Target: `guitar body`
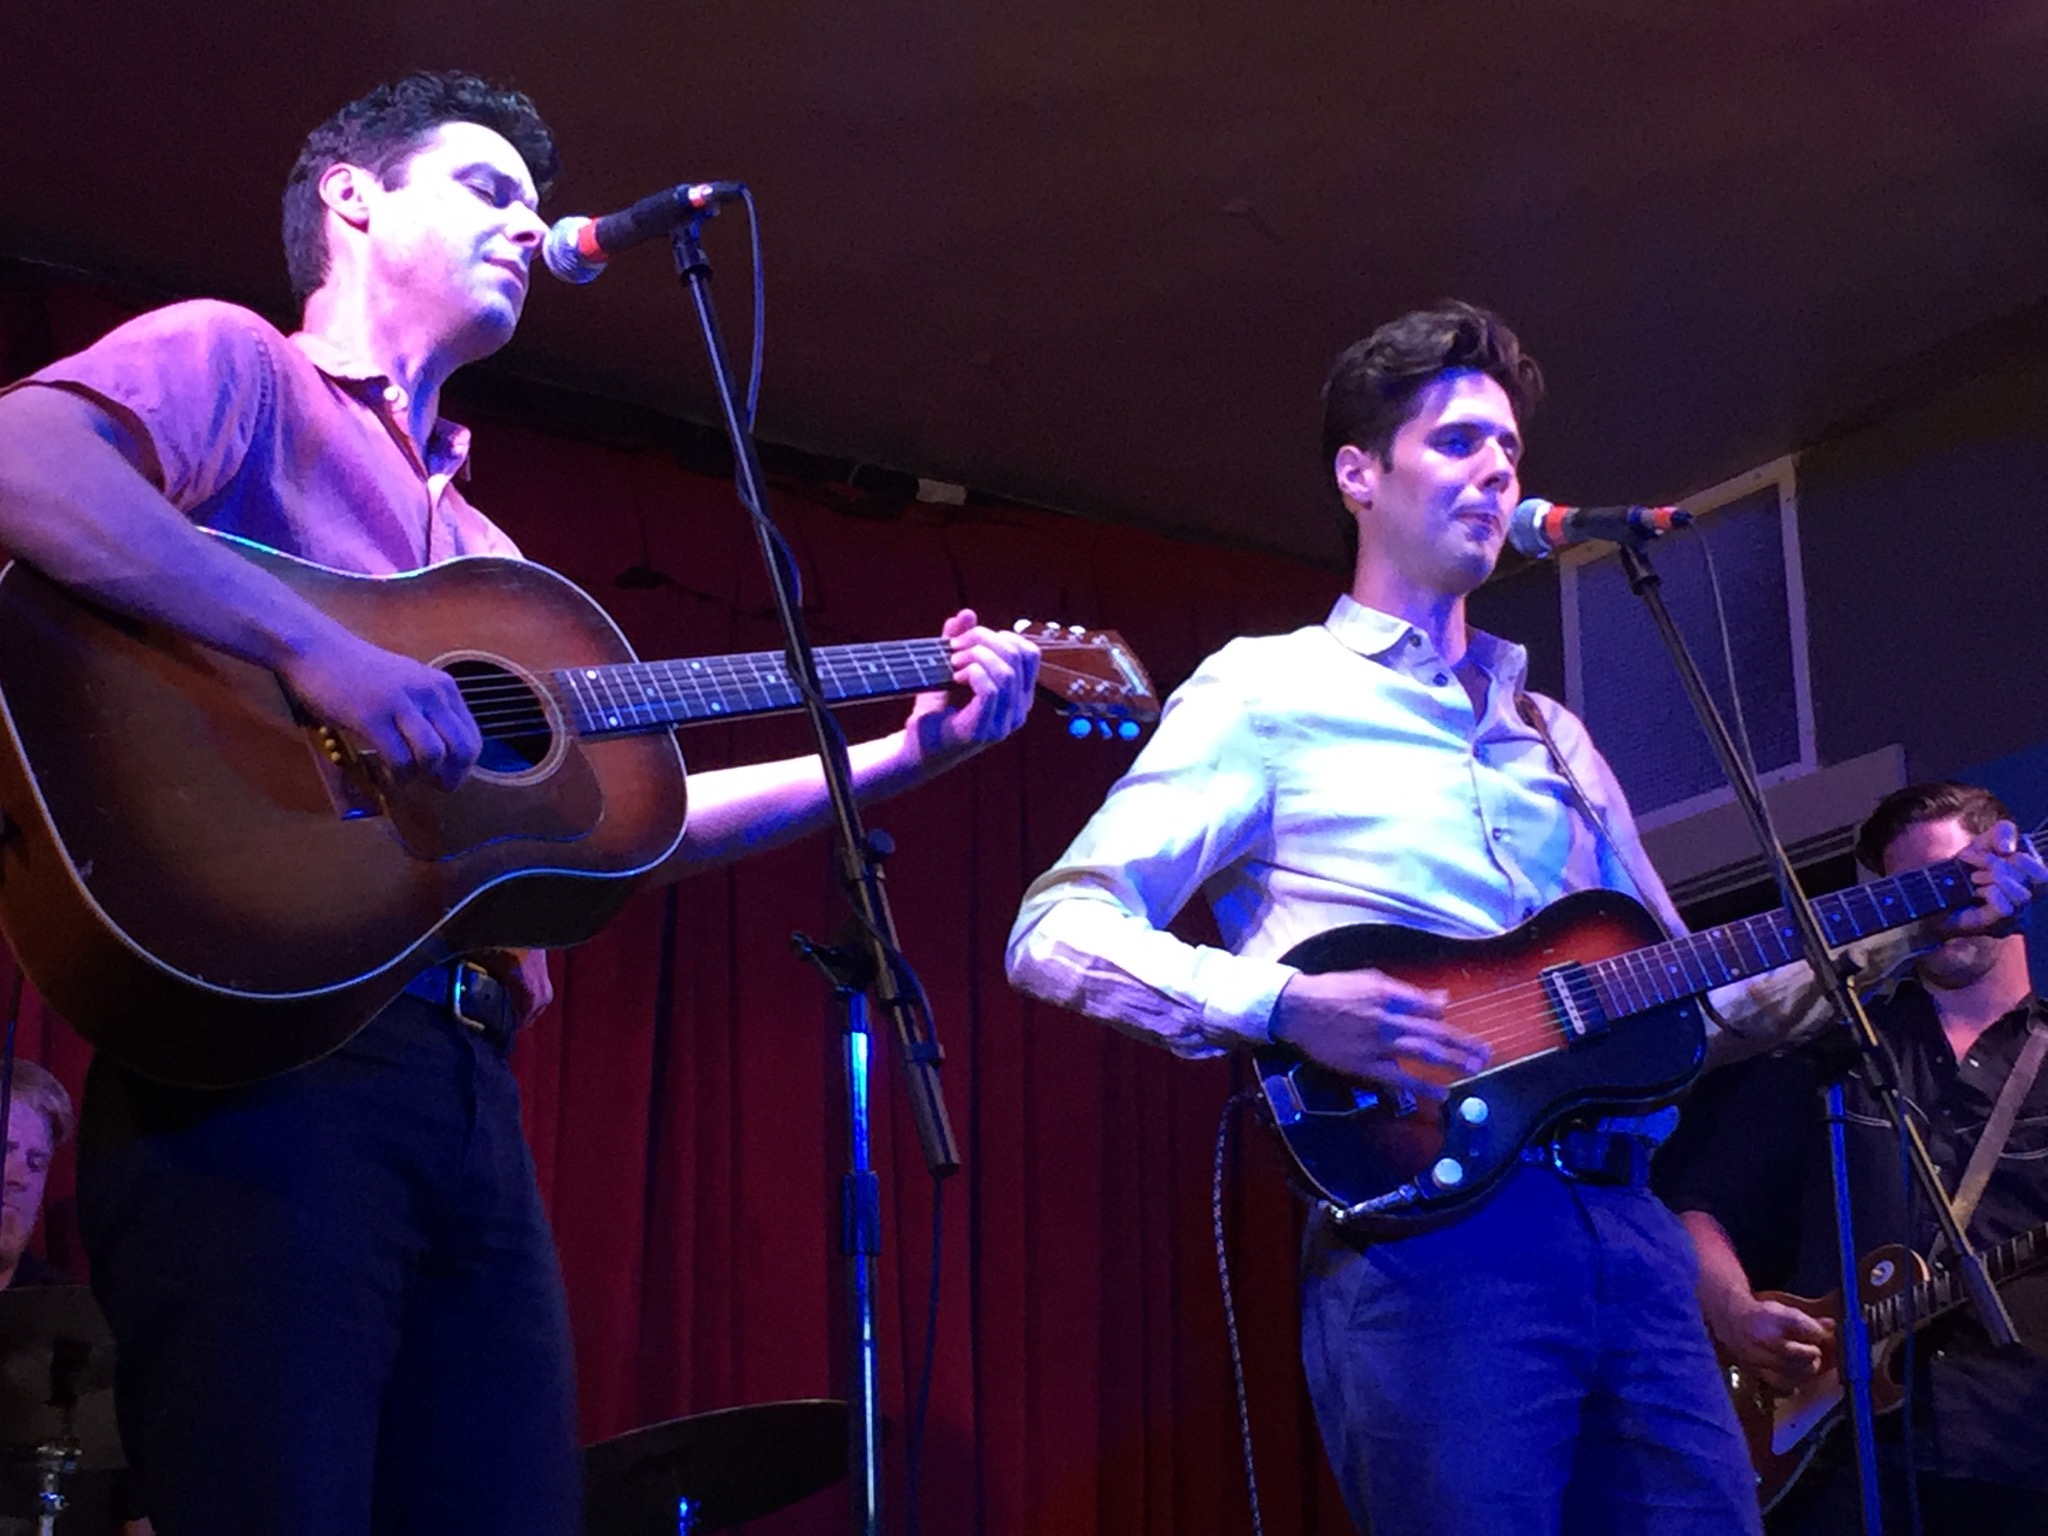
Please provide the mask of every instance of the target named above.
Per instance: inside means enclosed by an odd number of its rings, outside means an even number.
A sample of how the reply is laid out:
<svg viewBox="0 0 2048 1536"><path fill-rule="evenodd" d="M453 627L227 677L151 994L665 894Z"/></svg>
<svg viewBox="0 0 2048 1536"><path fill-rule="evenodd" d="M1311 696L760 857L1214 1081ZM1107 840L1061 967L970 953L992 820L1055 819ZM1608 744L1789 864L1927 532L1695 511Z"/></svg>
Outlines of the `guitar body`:
<svg viewBox="0 0 2048 1536"><path fill-rule="evenodd" d="M592 936L679 840L686 806L683 761L669 732L586 741L567 728L550 670L631 661L631 649L603 611L571 583L539 566L505 559L467 558L403 576L363 578L237 542L237 549L346 626L382 646L460 672L532 709L537 729L492 750L458 791L390 784L377 766L301 718L271 672L87 604L18 562L0 578L0 929L49 1001L95 1045L144 1075L197 1086L220 1086L269 1076L333 1050L427 965L494 945L562 945Z"/></svg>
<svg viewBox="0 0 2048 1536"><path fill-rule="evenodd" d="M1525 1147L1573 1116L1603 1111L1642 1112L1671 1102L1692 1082L1704 1059L1704 1018L1697 998L1688 997L1620 1019L1593 1033L1577 1034L1549 1001L1544 972L1631 952L1662 937L1651 914L1621 892L1574 892L1507 934L1480 940L1451 939L1391 925L1359 925L1332 930L1298 945L1283 962L1309 973L1375 969L1420 987L1447 991L1449 1021L1489 1040L1493 1058L1487 1070L1469 1077L1409 1062L1409 1070L1447 1087L1444 1106L1409 1101L1307 1062L1288 1047L1270 1046L1254 1053L1265 1113L1281 1136L1299 1181L1346 1226L1369 1236L1394 1237L1448 1222L1483 1201L1515 1167Z"/></svg>
<svg viewBox="0 0 2048 1536"><path fill-rule="evenodd" d="M1723 1369L1756 1473L1759 1499L1765 1511L1772 1508L1809 1464L1831 1429L1846 1417L1845 1389L1840 1374L1837 1346L1844 1315L1842 1291L1838 1289L1818 1299L1771 1291L1758 1293L1763 1299L1779 1302L1837 1326L1836 1336L1821 1346L1821 1367L1817 1375L1788 1393L1768 1385L1760 1375L1722 1356ZM1887 1245L1865 1253L1861 1263L1862 1300L1866 1309L1892 1299L1927 1277L1926 1264L1903 1245ZM1899 1407L1906 1389L1894 1374L1904 1333L1872 1338L1872 1414L1880 1415Z"/></svg>

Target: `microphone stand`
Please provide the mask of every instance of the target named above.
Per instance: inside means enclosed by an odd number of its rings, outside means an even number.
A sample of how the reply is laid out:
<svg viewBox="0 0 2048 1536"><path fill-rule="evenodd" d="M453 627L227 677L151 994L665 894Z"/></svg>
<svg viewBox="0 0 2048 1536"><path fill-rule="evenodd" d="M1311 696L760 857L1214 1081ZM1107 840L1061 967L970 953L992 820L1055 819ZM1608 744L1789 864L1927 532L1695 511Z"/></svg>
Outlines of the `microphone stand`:
<svg viewBox="0 0 2048 1536"><path fill-rule="evenodd" d="M1818 922L1771 823L1763 795L1750 766L1736 746L1663 599L1660 580L1645 550L1655 532L1619 542L1619 555L1631 589L1644 602L1673 661L1692 706L1775 877L1783 904L1799 933L1804 952L1835 1013L1848 1029L1852 1065L1877 1103L1901 1130L1911 1166L1959 1262L1971 1304L1995 1345L2008 1346L2015 1339L2011 1319L1959 1224L1917 1125L1900 1112L1897 1065L1887 1043L1876 1033L1842 970L1834 962ZM1855 1441L1862 1526L1869 1536L1882 1536L1882 1520L1871 1396L1871 1349L1861 1301L1861 1262L1851 1225L1841 1080L1837 1076L1829 1094L1829 1122L1838 1254L1842 1272L1844 1305L1837 1341L1838 1367L1850 1402Z"/></svg>
<svg viewBox="0 0 2048 1536"><path fill-rule="evenodd" d="M859 816L844 736L826 706L799 607L794 572L768 513L765 483L749 424L740 414L734 380L709 291L711 269L701 245L701 226L718 211L715 204L697 211L671 237L680 282L691 290L735 455L735 488L756 529L786 640L788 665L816 739L833 815L839 878L854 910L858 942L846 949L823 949L797 934L795 946L827 975L841 1013L846 1052L849 1167L842 1181L841 1247L846 1269L850 1481L853 1527L859 1536L880 1536L882 1525L875 1293L881 1226L878 1180L868 1161L868 1072L870 1057L865 994L872 989L894 1021L914 1118L928 1167L935 1180L957 1172L961 1163L938 1080L942 1056L919 982L900 952L880 868L892 845L886 834L866 831Z"/></svg>

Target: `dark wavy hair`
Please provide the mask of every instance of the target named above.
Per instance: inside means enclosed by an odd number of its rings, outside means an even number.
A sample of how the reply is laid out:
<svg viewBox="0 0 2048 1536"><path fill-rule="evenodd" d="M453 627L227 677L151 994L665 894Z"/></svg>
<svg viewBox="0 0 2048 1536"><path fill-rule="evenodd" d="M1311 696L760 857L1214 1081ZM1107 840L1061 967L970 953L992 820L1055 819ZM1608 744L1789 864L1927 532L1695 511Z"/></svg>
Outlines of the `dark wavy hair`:
<svg viewBox="0 0 2048 1536"><path fill-rule="evenodd" d="M1858 830L1854 846L1856 860L1874 873L1882 873L1885 848L1910 827L1925 822L1954 818L1972 835L1986 831L1998 822L2014 820L2010 809L1992 791L1956 781L1928 781L1908 785L1884 797Z"/></svg>
<svg viewBox="0 0 2048 1536"><path fill-rule="evenodd" d="M1322 467L1327 475L1338 451L1349 444L1374 455L1383 465L1389 464L1394 436L1412 415L1417 395L1430 381L1449 371L1477 371L1497 381L1506 393L1519 421L1524 423L1545 395L1542 371L1500 315L1461 300L1444 299L1434 308L1412 311L1375 329L1368 337L1347 347L1332 363L1323 386ZM1357 524L1339 498L1348 561L1356 563Z"/></svg>
<svg viewBox="0 0 2048 1536"><path fill-rule="evenodd" d="M561 168L551 132L525 93L458 71L423 71L375 88L340 109L307 136L283 193L283 240L293 293L302 303L327 277L329 255L318 182L330 165L355 164L375 174L386 188L402 184L408 160L439 125L453 121L475 122L500 134L517 149L541 194L546 195Z"/></svg>

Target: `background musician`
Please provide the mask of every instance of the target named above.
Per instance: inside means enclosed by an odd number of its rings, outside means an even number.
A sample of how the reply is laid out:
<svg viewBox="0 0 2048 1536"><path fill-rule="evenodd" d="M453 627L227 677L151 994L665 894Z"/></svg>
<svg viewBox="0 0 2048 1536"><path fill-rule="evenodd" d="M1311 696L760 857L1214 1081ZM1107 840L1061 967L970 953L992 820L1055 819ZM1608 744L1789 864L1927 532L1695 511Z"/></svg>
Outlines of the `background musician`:
<svg viewBox="0 0 2048 1536"><path fill-rule="evenodd" d="M1711 1331L1731 1358L1788 1387L1814 1377L1834 1326L1757 1290L1818 1298L1840 1287L1823 1095L1826 1065L1809 1050L1746 1062L1703 1086L1658 1175L1700 1251L1699 1299ZM1915 1343L1912 1459L1917 1463L1921 1529L1929 1533L2048 1533L2048 1273L2034 1271L2003 1289L2022 1347L1995 1353L1973 1317L1957 1313L1922 1331ZM1952 1193L2030 1032L2048 1023L2029 974L2024 935L2002 929L1954 934L1920 958L1892 995L1868 1002L1869 1015L1898 1058L1904 1099ZM1989 791L1956 782L1908 785L1880 802L1858 833L1856 856L1874 873L1891 876L1952 857L2010 814ZM1852 1219L1860 1251L1901 1242L1924 1256L1933 1251L1937 1228L1916 1191L1909 1195L1895 1128L1853 1078L1847 1088ZM1970 1222L1970 1240L1981 1249L2048 1222L2048 1076L2031 1084ZM1817 1460L1773 1509L1767 1525L1778 1536L1861 1531L1852 1443L1847 1428L1836 1429ZM1879 1420L1881 1486L1888 1530L1910 1530L1903 1417Z"/></svg>

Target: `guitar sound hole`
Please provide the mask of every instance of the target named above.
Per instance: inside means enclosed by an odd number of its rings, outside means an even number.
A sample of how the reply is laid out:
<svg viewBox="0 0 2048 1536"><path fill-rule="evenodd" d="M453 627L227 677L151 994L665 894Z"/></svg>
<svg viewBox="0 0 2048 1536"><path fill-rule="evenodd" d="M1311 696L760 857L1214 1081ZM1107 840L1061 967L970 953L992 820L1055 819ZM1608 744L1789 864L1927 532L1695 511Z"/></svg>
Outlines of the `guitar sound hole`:
<svg viewBox="0 0 2048 1536"><path fill-rule="evenodd" d="M516 673L487 661L467 659L449 663L444 669L454 677L481 730L484 742L477 768L487 772L514 776L530 771L545 760L554 740L545 706L531 686Z"/></svg>

